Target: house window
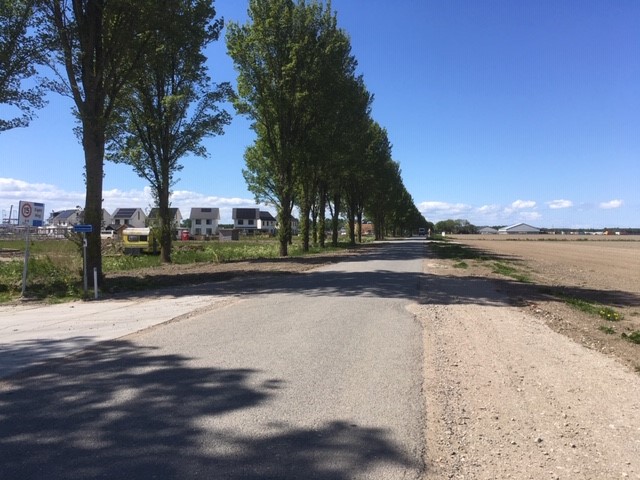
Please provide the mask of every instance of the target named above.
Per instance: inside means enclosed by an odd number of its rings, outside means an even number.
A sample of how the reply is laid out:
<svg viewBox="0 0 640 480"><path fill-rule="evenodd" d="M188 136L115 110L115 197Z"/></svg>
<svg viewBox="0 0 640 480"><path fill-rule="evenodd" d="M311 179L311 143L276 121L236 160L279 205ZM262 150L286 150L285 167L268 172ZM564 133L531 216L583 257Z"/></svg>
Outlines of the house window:
<svg viewBox="0 0 640 480"><path fill-rule="evenodd" d="M208 235L212 235L212 233L213 233L211 228L207 228L206 230L206 234Z"/></svg>
<svg viewBox="0 0 640 480"><path fill-rule="evenodd" d="M206 225L210 225L212 224L212 220L210 219L206 219Z"/></svg>
<svg viewBox="0 0 640 480"><path fill-rule="evenodd" d="M195 222L196 225L201 225L201 219L196 219Z"/></svg>
<svg viewBox="0 0 640 480"><path fill-rule="evenodd" d="M124 219L124 224L127 225L129 224L129 219Z"/></svg>
<svg viewBox="0 0 640 480"><path fill-rule="evenodd" d="M250 219L248 221L248 225L254 225L254 220Z"/></svg>
<svg viewBox="0 0 640 480"><path fill-rule="evenodd" d="M244 220L242 219L238 219L237 222L238 225L244 225Z"/></svg>
<svg viewBox="0 0 640 480"><path fill-rule="evenodd" d="M200 228L196 228L195 230L195 234L198 235L202 234L201 233L201 229Z"/></svg>
<svg viewBox="0 0 640 480"><path fill-rule="evenodd" d="M115 222L116 225L120 225L120 219L116 219Z"/></svg>

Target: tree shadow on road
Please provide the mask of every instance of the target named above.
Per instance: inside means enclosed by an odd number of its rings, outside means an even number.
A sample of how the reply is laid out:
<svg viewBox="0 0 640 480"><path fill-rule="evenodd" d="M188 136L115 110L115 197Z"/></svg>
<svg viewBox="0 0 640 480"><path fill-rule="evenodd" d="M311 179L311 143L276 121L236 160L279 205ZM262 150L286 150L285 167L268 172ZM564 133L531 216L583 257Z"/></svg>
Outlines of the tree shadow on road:
<svg viewBox="0 0 640 480"><path fill-rule="evenodd" d="M235 412L252 409L275 400L279 390L286 387L279 378L265 378L265 373L250 369L195 368L185 356L158 353L154 348L141 347L127 341L113 341L100 344L81 354L23 371L0 382L0 478L32 479L109 478L144 479L223 478L228 479L307 478L346 480L380 462L409 467L412 462L389 440L386 432L375 428L361 428L337 420L311 429L265 426L265 431L275 432L254 437L217 427L217 419ZM245 415L245 421L254 422L269 420Z"/></svg>

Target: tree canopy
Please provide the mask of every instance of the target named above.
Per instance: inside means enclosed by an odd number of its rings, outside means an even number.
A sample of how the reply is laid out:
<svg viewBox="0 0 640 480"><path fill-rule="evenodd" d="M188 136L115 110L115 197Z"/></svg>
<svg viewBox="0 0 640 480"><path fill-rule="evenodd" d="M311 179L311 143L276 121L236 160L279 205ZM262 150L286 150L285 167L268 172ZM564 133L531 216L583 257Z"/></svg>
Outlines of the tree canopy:
<svg viewBox="0 0 640 480"><path fill-rule="evenodd" d="M41 108L44 104L42 87L39 81L35 79L37 63L43 63L43 51L37 39L29 33L29 29L34 27L35 15L35 0L1 0L0 5L0 103L17 109L16 115L9 118L0 118L0 131L27 126L34 117L36 109ZM24 85L31 80L32 86Z"/></svg>

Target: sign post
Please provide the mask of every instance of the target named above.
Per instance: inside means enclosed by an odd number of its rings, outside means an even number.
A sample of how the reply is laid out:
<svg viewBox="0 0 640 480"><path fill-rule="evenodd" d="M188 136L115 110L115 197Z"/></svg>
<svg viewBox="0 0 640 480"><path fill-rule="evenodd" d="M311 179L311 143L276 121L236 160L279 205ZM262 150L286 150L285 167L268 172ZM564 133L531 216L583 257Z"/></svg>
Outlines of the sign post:
<svg viewBox="0 0 640 480"><path fill-rule="evenodd" d="M25 225L25 239L26 243L25 248L25 253L22 278L22 283L21 296L24 297L26 290L30 244L30 227L34 226L38 227L44 225L44 205L45 204L25 201L19 201L19 210L18 225Z"/></svg>
<svg viewBox="0 0 640 480"><path fill-rule="evenodd" d="M86 233L92 233L92 224L80 224L73 227L74 232L83 233L83 279L84 293L86 297L88 290L87 265L86 253L87 249L87 244Z"/></svg>

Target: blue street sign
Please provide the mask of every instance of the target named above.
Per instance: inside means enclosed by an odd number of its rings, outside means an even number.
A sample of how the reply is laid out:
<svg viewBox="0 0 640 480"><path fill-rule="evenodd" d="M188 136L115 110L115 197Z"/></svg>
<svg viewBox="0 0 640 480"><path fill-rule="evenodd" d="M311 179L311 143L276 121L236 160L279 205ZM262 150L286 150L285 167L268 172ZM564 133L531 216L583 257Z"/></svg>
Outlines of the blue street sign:
<svg viewBox="0 0 640 480"><path fill-rule="evenodd" d="M93 232L92 231L92 225L90 224L81 224L77 225L74 225L73 228L74 232L89 233Z"/></svg>

